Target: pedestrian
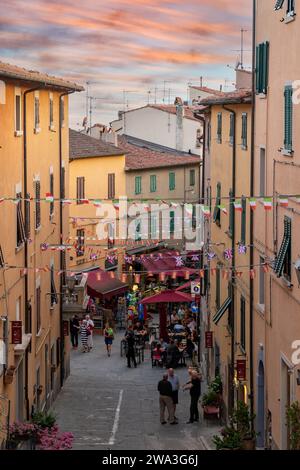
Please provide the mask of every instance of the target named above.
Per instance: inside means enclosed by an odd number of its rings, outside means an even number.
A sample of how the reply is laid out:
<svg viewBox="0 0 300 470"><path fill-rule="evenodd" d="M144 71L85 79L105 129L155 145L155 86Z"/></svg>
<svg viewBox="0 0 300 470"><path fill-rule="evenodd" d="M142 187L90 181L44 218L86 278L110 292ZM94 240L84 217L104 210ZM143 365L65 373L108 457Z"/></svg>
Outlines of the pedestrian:
<svg viewBox="0 0 300 470"><path fill-rule="evenodd" d="M190 396L191 400L190 405L190 418L188 422L186 423L188 424L199 421L199 415L198 404L201 393L201 381L200 376L196 370L191 370L191 372L189 371L191 378L190 382L187 383L184 387L184 389L189 389L190 391Z"/></svg>
<svg viewBox="0 0 300 470"><path fill-rule="evenodd" d="M130 369L131 367L131 360L133 361L135 369L137 366L135 355L135 338L132 325L130 325L125 335L125 338L127 342L127 365Z"/></svg>
<svg viewBox="0 0 300 470"><path fill-rule="evenodd" d="M87 321L85 320L83 320L80 325L80 334L81 338L82 350L83 353L88 352L88 332Z"/></svg>
<svg viewBox="0 0 300 470"><path fill-rule="evenodd" d="M87 322L87 327L89 331L88 336L88 351L90 351L93 347L93 335L94 323L92 319L91 320L90 315L86 315L85 318Z"/></svg>
<svg viewBox="0 0 300 470"><path fill-rule="evenodd" d="M109 358L111 356L112 342L113 344L114 335L113 330L107 322L105 329L104 330L105 346L106 344L107 354Z"/></svg>
<svg viewBox="0 0 300 470"><path fill-rule="evenodd" d="M166 424L165 415L165 408L167 408L169 417L168 417L170 424L174 425L178 423L174 418L174 409L172 397L172 386L168 379L168 374L163 374L163 380L160 381L157 388L160 394L159 398L160 412L160 421L162 425Z"/></svg>
<svg viewBox="0 0 300 470"><path fill-rule="evenodd" d="M174 420L178 421L178 419L176 416L176 407L178 404L178 396L179 392L180 384L178 376L174 373L174 369L173 368L169 368L168 373L168 380L171 384L172 388L172 395L174 414Z"/></svg>
<svg viewBox="0 0 300 470"><path fill-rule="evenodd" d="M70 320L70 331L71 341L73 349L77 349L78 347L78 336L80 327L78 315L74 315Z"/></svg>

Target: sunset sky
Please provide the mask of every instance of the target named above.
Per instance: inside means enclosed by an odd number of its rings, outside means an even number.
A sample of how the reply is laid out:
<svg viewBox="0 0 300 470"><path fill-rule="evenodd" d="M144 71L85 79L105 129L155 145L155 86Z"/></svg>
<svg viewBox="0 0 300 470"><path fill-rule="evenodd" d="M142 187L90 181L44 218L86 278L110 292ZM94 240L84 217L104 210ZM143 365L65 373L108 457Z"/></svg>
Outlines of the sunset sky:
<svg viewBox="0 0 300 470"><path fill-rule="evenodd" d="M171 101L178 95L186 99L188 83L199 84L199 77L203 75L204 84L213 87L232 86L234 74L227 64L234 66L239 54L236 50L240 48L240 28L246 28L246 50L251 48L251 0L85 0L81 2L71 0L0 0L0 60L72 79L84 85L90 80L90 94L101 99L94 101L93 121L107 123L117 117L117 110L124 108L124 100L129 108L148 103L148 99L153 102L156 88L157 100L161 102L166 88L165 99L168 103L170 87ZM79 127L86 113L86 97L83 93L71 99L71 127ZM250 64L250 52L245 52L246 65Z"/></svg>

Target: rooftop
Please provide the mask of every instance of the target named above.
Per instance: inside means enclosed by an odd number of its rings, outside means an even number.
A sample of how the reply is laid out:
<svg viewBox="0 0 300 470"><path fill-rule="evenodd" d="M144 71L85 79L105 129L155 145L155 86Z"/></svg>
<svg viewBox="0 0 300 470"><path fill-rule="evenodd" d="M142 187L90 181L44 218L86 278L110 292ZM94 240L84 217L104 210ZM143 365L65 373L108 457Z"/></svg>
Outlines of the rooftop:
<svg viewBox="0 0 300 470"><path fill-rule="evenodd" d="M73 91L82 91L85 89L83 87L74 83L61 78L54 77L47 74L32 70L28 70L23 68L0 61L0 79L4 80L6 79L19 80L39 84L46 86L50 88L56 88Z"/></svg>
<svg viewBox="0 0 300 470"><path fill-rule="evenodd" d="M252 90L248 89L244 89L231 92L225 92L220 96L215 96L213 95L203 99L200 101L200 105L205 106L217 105L224 104L248 104L252 103Z"/></svg>
<svg viewBox="0 0 300 470"><path fill-rule="evenodd" d="M199 165L200 161L200 156L183 152L181 152L171 149L139 139L123 135L118 137L118 145L123 150L126 155L126 171L142 170L146 169L157 168L181 166L192 165Z"/></svg>
<svg viewBox="0 0 300 470"><path fill-rule="evenodd" d="M148 108L156 109L167 113L176 115L176 105L172 104L148 104L148 105L126 111L124 112L128 113ZM194 112L195 108L194 106L183 105L184 111L184 118L200 122L194 117ZM117 120L111 122L119 121L121 119L115 119Z"/></svg>
<svg viewBox="0 0 300 470"><path fill-rule="evenodd" d="M112 156L121 156L125 153L119 148L111 144L106 142L99 139L94 138L86 134L70 129L69 134L69 142L70 146L69 157L70 161L78 159L87 158L99 157Z"/></svg>
<svg viewBox="0 0 300 470"><path fill-rule="evenodd" d="M208 87L202 86L190 86L190 88L203 92L207 93L211 95L222 96L224 93L222 91L213 89Z"/></svg>

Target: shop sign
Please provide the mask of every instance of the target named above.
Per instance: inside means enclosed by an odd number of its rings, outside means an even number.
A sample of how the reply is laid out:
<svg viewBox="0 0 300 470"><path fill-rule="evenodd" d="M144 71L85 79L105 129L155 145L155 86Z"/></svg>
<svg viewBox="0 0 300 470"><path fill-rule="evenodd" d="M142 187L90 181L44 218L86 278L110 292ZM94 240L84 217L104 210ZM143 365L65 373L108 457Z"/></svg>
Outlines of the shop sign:
<svg viewBox="0 0 300 470"><path fill-rule="evenodd" d="M22 344L22 321L13 321L12 324L12 344L17 345Z"/></svg>

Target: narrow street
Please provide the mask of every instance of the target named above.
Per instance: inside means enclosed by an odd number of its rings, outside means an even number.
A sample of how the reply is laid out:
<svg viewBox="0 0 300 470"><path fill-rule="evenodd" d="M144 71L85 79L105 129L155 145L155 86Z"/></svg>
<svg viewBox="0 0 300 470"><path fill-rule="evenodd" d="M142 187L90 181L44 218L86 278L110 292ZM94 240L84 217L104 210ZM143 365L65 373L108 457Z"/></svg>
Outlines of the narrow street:
<svg viewBox="0 0 300 470"><path fill-rule="evenodd" d="M162 378L163 370L159 368L152 368L148 350L145 355L145 362L136 368L127 369L126 359L120 357L120 340L123 334L118 334L114 342L112 357L106 356L103 338L98 336L94 337L94 348L91 353L81 354L80 349L72 352L71 374L55 404L54 411L58 416L58 423L62 430L72 432L75 436L73 448L79 450L99 449L132 450L204 450L211 436L219 429L212 424L204 424L201 419L200 424L185 424L189 417L189 392L180 391L179 406L177 414L180 423L176 426L161 426L159 419L159 411L157 383ZM186 382L188 377L186 368L176 370L182 384Z"/></svg>

